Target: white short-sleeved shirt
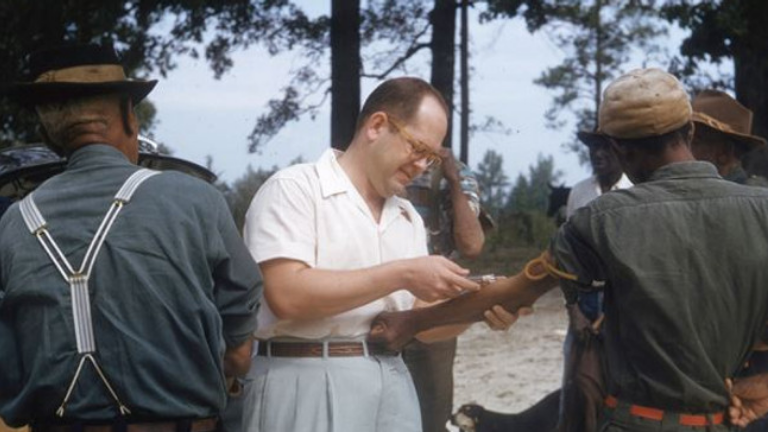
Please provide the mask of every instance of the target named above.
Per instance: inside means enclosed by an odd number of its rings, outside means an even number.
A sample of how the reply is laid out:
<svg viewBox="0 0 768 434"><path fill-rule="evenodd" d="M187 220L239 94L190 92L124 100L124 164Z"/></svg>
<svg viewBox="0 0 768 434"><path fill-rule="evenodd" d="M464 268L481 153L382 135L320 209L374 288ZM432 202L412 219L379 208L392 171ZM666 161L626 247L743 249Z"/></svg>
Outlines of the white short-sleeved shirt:
<svg viewBox="0 0 768 434"><path fill-rule="evenodd" d="M566 218L570 218L576 210L588 204L602 194L601 188L595 175L581 181L574 185L568 197L566 208ZM612 186L610 190L624 189L632 187L634 185L623 172L620 179Z"/></svg>
<svg viewBox="0 0 768 434"><path fill-rule="evenodd" d="M351 270L365 268L391 261L427 255L427 242L423 221L409 201L395 196L386 200L380 222L375 221L366 203L337 161L338 151L328 149L315 164L300 164L281 170L266 181L254 198L247 212L244 233L246 244L258 264L278 257L302 261L311 267L328 270ZM254 335L260 339L283 337L307 339L334 339L357 338L367 335L372 319L383 311L396 311L411 309L416 298L407 290L398 290L383 298L335 316L316 320L281 320L276 318L265 299L258 313L258 329Z"/></svg>

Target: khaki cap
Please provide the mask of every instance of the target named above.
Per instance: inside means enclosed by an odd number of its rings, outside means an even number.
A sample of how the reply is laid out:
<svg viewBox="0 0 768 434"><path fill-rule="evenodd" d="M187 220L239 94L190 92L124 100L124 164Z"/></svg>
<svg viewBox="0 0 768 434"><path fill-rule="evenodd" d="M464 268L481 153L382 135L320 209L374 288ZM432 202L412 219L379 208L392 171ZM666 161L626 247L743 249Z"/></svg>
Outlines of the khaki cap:
<svg viewBox="0 0 768 434"><path fill-rule="evenodd" d="M624 139L635 139L658 136L679 129L691 120L692 109L689 98L682 85L673 75L656 68L637 69L623 75L614 81L606 88L599 113L599 130L609 136Z"/></svg>

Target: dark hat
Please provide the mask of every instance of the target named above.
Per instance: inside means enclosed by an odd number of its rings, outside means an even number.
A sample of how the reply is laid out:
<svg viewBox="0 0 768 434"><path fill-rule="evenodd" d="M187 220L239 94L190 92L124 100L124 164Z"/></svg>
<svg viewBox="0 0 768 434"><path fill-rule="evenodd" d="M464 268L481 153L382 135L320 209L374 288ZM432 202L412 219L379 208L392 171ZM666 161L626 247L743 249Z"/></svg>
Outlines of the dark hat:
<svg viewBox="0 0 768 434"><path fill-rule="evenodd" d="M695 97L692 102L693 112L692 119L696 124L697 128L703 126L718 131L731 137L740 143L744 144L750 150L766 145L766 139L751 134L753 117L752 111L742 105L736 100L724 92L713 90L704 90Z"/></svg>
<svg viewBox="0 0 768 434"><path fill-rule="evenodd" d="M592 146L604 144L607 144L608 136L601 132L597 131L590 132L588 131L578 131L577 134L578 139L584 144L588 146Z"/></svg>
<svg viewBox="0 0 768 434"><path fill-rule="evenodd" d="M38 51L29 56L29 74L30 82L13 83L3 88L2 93L20 104L28 106L80 97L111 93L121 93L129 95L135 104L145 98L156 84L156 80L145 81L128 79L113 48L108 46L90 44L88 45L73 45Z"/></svg>

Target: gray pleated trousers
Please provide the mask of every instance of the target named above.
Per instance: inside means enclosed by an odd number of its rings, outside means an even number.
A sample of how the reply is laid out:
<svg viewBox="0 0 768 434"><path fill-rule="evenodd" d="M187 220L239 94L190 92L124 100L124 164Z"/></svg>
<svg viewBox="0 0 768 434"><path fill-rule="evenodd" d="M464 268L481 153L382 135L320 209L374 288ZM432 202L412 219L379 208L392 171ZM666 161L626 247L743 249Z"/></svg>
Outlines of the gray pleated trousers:
<svg viewBox="0 0 768 434"><path fill-rule="evenodd" d="M243 419L243 430L251 431L421 431L421 424L418 400L413 383L401 356L337 357L277 357L253 356L251 370L245 380Z"/></svg>

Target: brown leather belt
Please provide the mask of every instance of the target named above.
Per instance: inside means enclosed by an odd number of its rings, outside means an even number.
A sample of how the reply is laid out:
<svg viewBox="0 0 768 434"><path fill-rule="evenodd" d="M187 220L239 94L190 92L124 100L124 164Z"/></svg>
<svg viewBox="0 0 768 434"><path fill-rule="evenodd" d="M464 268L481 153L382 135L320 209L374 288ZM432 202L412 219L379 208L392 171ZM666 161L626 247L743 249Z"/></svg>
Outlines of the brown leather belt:
<svg viewBox="0 0 768 434"><path fill-rule="evenodd" d="M179 431L206 432L218 431L218 417L202 419L185 419L166 421L140 422L132 423L130 422L124 423L117 421L112 423L108 423L84 421L75 421L63 423L33 423L32 427L34 431L53 431L74 432L78 431L93 432L108 432L117 431L140 432L175 432Z"/></svg>
<svg viewBox="0 0 768 434"><path fill-rule="evenodd" d="M693 414L677 413L671 412L678 415L678 421L679 425L700 427L723 424L724 419L724 413L698 414ZM631 415L657 421L662 421L665 414L664 410L648 407L625 403L629 408L629 412ZM620 402L616 397L610 395L605 398L605 404L608 408L615 409L619 406Z"/></svg>
<svg viewBox="0 0 768 434"><path fill-rule="evenodd" d="M293 342L264 341L259 342L257 354L260 356L283 357L324 357L324 345L327 345L327 357L355 357L366 356L364 344L361 342L329 342L325 343L319 342ZM368 355L379 356L396 356L400 353L386 350L383 346L367 343Z"/></svg>

